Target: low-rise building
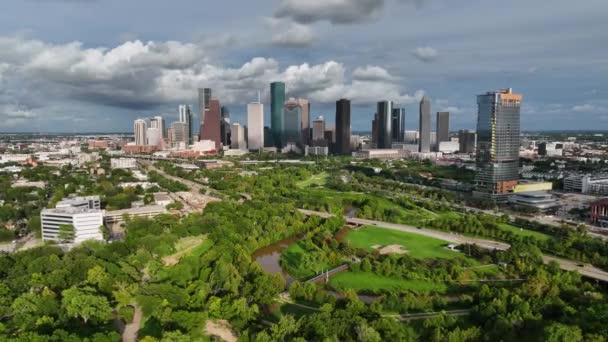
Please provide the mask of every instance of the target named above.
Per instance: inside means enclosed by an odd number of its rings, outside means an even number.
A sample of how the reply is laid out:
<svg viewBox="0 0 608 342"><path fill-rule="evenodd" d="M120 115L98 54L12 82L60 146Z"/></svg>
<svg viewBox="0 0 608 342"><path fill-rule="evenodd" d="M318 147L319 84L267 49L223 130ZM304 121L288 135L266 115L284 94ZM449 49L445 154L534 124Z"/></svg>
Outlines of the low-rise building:
<svg viewBox="0 0 608 342"><path fill-rule="evenodd" d="M132 158L112 158L110 162L111 162L111 168L114 169L133 169L137 168L137 163L136 159Z"/></svg>
<svg viewBox="0 0 608 342"><path fill-rule="evenodd" d="M90 196L88 197L76 197L63 200L57 203L56 208L49 208L41 210L41 225L42 239L46 241L77 243L88 240L103 240L103 235L100 228L103 224L103 212L100 208L99 196Z"/></svg>
<svg viewBox="0 0 608 342"><path fill-rule="evenodd" d="M153 194L155 204L161 206L165 206L165 207L173 202L172 198L170 197L168 193L164 192L158 192Z"/></svg>
<svg viewBox="0 0 608 342"><path fill-rule="evenodd" d="M510 195L508 200L510 204L522 207L532 208L541 211L547 211L553 209L555 209L560 206L558 199L554 196L546 192L542 191L533 191L531 192L525 192L517 193Z"/></svg>
<svg viewBox="0 0 608 342"><path fill-rule="evenodd" d="M365 150L352 152L353 158L366 159L401 159L407 157L410 153L408 151L400 149L369 149Z"/></svg>

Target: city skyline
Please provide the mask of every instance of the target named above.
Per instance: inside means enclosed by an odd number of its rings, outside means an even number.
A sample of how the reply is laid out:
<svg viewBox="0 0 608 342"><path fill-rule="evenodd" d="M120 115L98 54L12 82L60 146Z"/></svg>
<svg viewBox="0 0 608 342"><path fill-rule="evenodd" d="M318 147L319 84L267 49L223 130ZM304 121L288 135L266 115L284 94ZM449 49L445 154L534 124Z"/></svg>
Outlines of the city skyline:
<svg viewBox="0 0 608 342"><path fill-rule="evenodd" d="M424 94L431 96L433 111L450 111L453 130L475 128L475 94L510 85L526 94L526 102L522 109L523 130L554 129L600 129L608 127L608 91L605 78L608 33L601 26L608 11L608 3L592 0L574 6L561 0L552 3L552 15L548 17L542 4L517 1L506 4L493 0L483 7L471 2L452 4L444 0L411 2L397 1L377 1L364 11L354 2L340 1L324 7L314 2L307 8L301 6L302 0L286 0L260 4L213 4L214 20L190 20L210 8L191 1L169 4L116 3L123 11L110 10L113 0L83 1L25 1L7 0L0 17L0 132L81 132L86 131L125 132L136 117L171 116L178 104L187 104L198 109L197 88L211 87L236 121L245 122L247 101L260 89L264 106L270 108L268 82L285 81L288 96L307 98L312 104L311 118L322 115L333 123L334 102L343 96L352 100L352 130L368 132L377 101L387 100L411 113L417 112L417 103ZM499 48L487 49L497 34L504 37ZM417 115L411 115L406 123L407 130L417 127ZM153 23L167 20L175 23L170 27L159 27ZM57 21L67 10L75 15ZM221 26L229 17L237 25ZM443 23L435 26L423 25L430 20ZM140 12L136 20L124 13ZM264 122L269 122L270 113L267 109ZM74 31L64 27L80 27Z"/></svg>

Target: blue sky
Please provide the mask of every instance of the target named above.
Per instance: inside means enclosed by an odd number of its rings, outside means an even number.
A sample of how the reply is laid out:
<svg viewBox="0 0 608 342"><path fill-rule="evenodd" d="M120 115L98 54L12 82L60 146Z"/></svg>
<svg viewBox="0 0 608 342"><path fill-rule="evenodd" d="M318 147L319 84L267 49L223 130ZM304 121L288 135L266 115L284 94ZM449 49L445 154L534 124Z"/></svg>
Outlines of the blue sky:
<svg viewBox="0 0 608 342"><path fill-rule="evenodd" d="M344 96L353 100L353 130L369 130L376 100L393 100L407 108L406 127L413 130L417 125L417 101L425 94L433 98L432 111L449 110L452 114L452 129L475 128L476 113L475 94L510 86L524 95L521 126L525 130L554 129L608 129L608 2L604 0L567 1L425 0L274 0L241 1L146 0L3 0L0 16L0 132L35 131L56 132L131 131L133 119L161 114L170 122L176 119L178 103L196 105L196 87L212 87L217 98L230 109L234 121L244 122L246 103L256 99L260 89L268 117L268 83L277 80L286 81L289 95L310 98L313 116L323 115L333 122L335 101Z"/></svg>

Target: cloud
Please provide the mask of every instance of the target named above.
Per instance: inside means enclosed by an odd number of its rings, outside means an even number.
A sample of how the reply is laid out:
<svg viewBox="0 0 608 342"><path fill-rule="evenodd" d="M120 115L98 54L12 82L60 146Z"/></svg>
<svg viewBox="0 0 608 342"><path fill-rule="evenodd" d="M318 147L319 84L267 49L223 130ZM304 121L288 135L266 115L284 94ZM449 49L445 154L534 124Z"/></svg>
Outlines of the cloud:
<svg viewBox="0 0 608 342"><path fill-rule="evenodd" d="M596 108L595 106L588 104L585 104L581 105L576 105L572 107L572 110L578 112L590 112L595 110Z"/></svg>
<svg viewBox="0 0 608 342"><path fill-rule="evenodd" d="M271 41L273 45L281 47L300 48L309 47L313 41L313 35L312 30L309 26L300 24L288 19L281 19L269 17L270 18L265 18L265 22L272 35Z"/></svg>
<svg viewBox="0 0 608 342"><path fill-rule="evenodd" d="M397 80L397 78L389 74L388 71L383 68L376 66L368 66L364 67L359 67L355 69L352 76L354 80L363 81L378 81L393 82Z"/></svg>
<svg viewBox="0 0 608 342"><path fill-rule="evenodd" d="M386 70L376 66L357 67L349 78L344 64L332 60L313 65L306 63L282 67L274 58L256 57L239 66L231 67L210 63L200 45L173 41L163 42L153 42L129 41L112 48L86 48L80 43L51 44L40 41L0 37L0 78L9 89L24 89L23 94L16 95L21 104L32 107L43 106L34 99L77 101L81 102L127 109L150 110L172 103L194 101L197 87L210 86L223 104L242 104L256 97L257 90L262 90L268 97L268 83L279 80L285 81L289 95L307 97L316 102L331 103L342 97L352 98L355 103L375 102L381 98L405 103L419 97L419 92L412 95L404 93L400 84ZM0 103L9 103L9 99L0 96Z"/></svg>
<svg viewBox="0 0 608 342"><path fill-rule="evenodd" d="M427 47L419 47L413 50L412 53L415 57L424 62L431 62L435 60L438 56L439 54L437 50L429 46L425 46Z"/></svg>
<svg viewBox="0 0 608 342"><path fill-rule="evenodd" d="M377 19L380 15L385 3L385 0L282 0L278 8L275 13L275 17L280 18L291 18L297 22L306 24L321 21L328 21L334 24L349 24L370 21Z"/></svg>

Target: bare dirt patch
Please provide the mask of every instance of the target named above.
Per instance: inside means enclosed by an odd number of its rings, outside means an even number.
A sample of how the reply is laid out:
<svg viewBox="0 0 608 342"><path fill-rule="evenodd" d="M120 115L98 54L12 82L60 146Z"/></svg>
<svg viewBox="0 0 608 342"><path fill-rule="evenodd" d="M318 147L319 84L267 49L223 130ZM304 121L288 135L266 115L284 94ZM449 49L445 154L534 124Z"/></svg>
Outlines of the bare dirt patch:
<svg viewBox="0 0 608 342"><path fill-rule="evenodd" d="M408 252L403 245L391 245L383 246L379 245L375 245L371 247L379 251L379 253L383 255L392 254L407 254Z"/></svg>
<svg viewBox="0 0 608 342"><path fill-rule="evenodd" d="M212 336L216 336L226 342L236 342L237 338L234 334L230 325L228 321L224 320L216 320L214 321L210 320L206 322L206 327L205 327L207 334Z"/></svg>

